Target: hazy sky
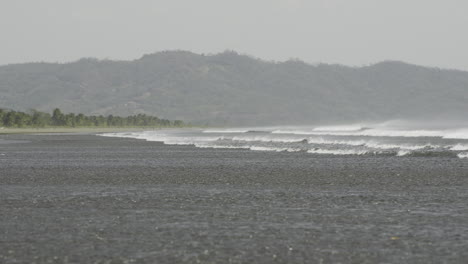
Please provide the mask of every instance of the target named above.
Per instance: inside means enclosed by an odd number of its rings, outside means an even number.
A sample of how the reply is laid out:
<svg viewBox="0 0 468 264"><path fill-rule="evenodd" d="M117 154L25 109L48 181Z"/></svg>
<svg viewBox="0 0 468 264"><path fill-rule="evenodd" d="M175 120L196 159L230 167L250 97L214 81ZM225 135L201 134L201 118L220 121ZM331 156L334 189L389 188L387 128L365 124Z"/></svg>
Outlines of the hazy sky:
<svg viewBox="0 0 468 264"><path fill-rule="evenodd" d="M286 60L290 58L298 58L311 63L321 62L351 65L363 65L390 59L425 65L468 70L468 0L229 0L75 0L0 0L0 64L36 61L63 62L76 60L81 57L92 57L114 59L136 59L144 54L164 50L182 49L202 53L216 53L228 49L270 60Z"/></svg>

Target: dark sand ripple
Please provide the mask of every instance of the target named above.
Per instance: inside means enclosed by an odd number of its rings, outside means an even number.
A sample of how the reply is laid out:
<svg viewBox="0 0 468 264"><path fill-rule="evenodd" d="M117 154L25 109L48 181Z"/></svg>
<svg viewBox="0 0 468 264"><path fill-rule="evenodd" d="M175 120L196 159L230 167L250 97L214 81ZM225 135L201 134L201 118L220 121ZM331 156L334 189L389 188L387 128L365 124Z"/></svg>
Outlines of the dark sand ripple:
<svg viewBox="0 0 468 264"><path fill-rule="evenodd" d="M2 140L30 141L20 144L4 144L0 146L0 192L0 263L162 263L201 262L230 263L466 263L468 241L468 159L432 157L320 157L299 153L254 152L241 150L199 149L188 146L166 146L159 143L130 139L106 138L87 135L1 135Z"/></svg>

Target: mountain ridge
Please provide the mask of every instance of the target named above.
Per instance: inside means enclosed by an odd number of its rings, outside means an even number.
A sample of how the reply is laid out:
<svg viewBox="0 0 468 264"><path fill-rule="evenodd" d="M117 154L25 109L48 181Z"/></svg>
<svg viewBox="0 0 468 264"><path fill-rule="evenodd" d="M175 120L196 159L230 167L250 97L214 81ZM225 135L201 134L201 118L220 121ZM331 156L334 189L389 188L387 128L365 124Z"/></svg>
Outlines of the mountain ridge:
<svg viewBox="0 0 468 264"><path fill-rule="evenodd" d="M401 118L421 119L430 118L441 118L466 119L464 114L468 109L468 72L420 66L398 61L385 61L362 67L345 66L337 64L320 64L314 65L298 60L290 60L282 62L267 61L230 51L211 55L198 54L187 51L167 51L144 55L133 61L117 61L86 58L71 63L37 63L15 64L0 66L0 107L22 110L31 108L48 112L57 106L66 112L82 112L86 114L102 114L131 115L141 113L206 125L252 125L297 124L368 121L377 121Z"/></svg>

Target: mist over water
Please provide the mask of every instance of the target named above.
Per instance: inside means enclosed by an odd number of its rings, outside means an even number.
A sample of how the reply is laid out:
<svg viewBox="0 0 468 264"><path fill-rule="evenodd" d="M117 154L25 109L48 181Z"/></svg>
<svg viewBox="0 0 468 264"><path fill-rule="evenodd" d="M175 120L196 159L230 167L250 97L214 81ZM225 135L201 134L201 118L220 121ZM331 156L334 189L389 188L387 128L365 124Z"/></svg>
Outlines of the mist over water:
<svg viewBox="0 0 468 264"><path fill-rule="evenodd" d="M192 145L199 148L213 148L242 149L254 151L299 152L312 155L356 155L369 156L373 155L390 156L439 156L459 158L468 158L468 127L461 126L457 127L453 124L444 127L440 125L405 123L400 121L374 124L359 124L328 126L278 127L261 127L210 129L166 130L125 133L106 133L101 136L118 137L125 137L162 142L169 145Z"/></svg>

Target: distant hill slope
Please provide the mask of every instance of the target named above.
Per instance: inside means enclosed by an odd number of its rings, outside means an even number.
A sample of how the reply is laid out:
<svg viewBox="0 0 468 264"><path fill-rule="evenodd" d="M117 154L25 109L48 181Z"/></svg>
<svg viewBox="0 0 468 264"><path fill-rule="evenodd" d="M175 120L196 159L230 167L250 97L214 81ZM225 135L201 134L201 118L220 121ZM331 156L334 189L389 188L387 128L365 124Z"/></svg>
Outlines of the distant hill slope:
<svg viewBox="0 0 468 264"><path fill-rule="evenodd" d="M171 119L179 119L197 124L224 125L242 125L291 124L326 122L374 121L401 118L431 119L436 118L467 119L468 109L468 72L421 67L400 62L386 62L359 68L336 65L311 65L298 61L268 62L231 52L207 56L181 51L167 51L144 56L140 59L132 61L101 61L94 59L82 59L76 62L64 64L44 63L34 63L0 66L0 107L18 110L35 109L49 112L57 106L65 112L125 115L145 113Z"/></svg>

